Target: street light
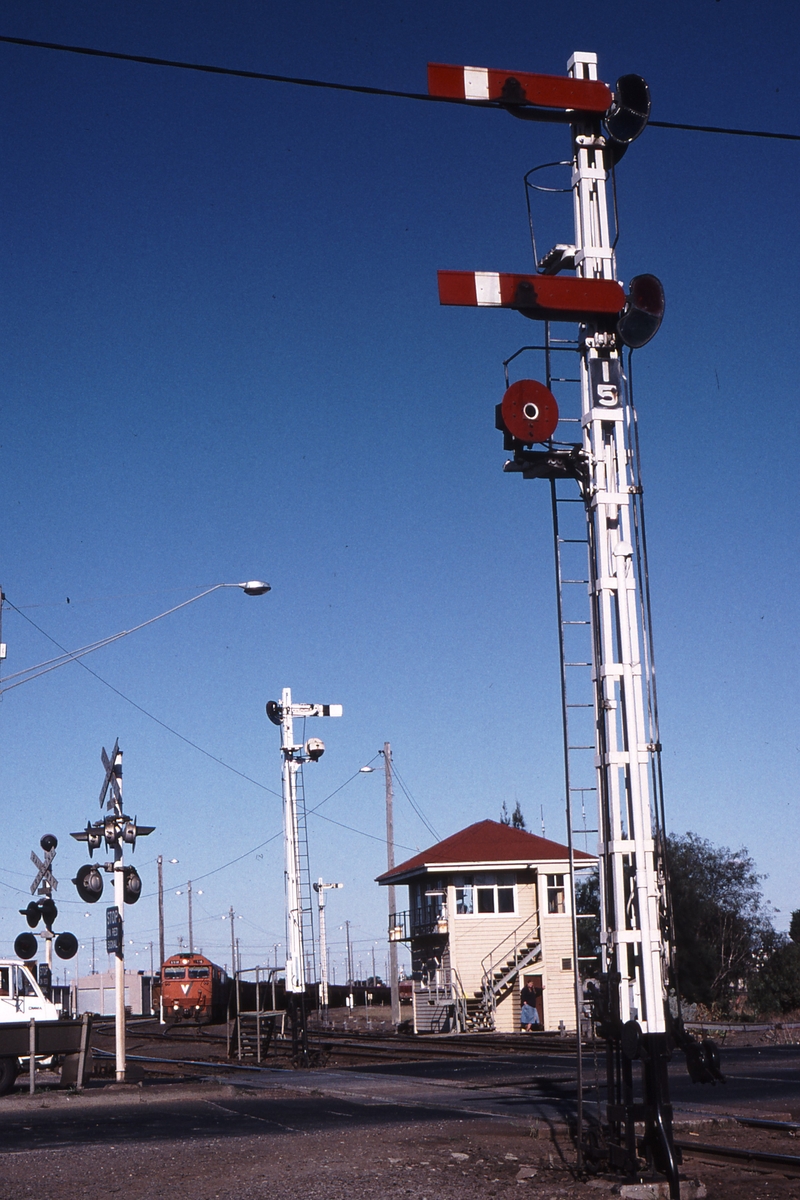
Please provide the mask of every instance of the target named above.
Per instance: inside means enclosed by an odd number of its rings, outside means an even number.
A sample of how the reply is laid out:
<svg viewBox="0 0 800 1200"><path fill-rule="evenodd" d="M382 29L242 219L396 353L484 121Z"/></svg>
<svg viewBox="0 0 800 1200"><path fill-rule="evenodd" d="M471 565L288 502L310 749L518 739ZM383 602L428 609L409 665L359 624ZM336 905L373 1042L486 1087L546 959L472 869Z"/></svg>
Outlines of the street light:
<svg viewBox="0 0 800 1200"><path fill-rule="evenodd" d="M165 611L129 629L99 640L74 651L65 651L59 656L5 677L5 684L0 690L0 695L20 685L69 663L80 659L172 614L221 588L240 588L246 595L257 596L263 595L271 590L271 586L260 579L237 583L220 583L212 586ZM8 680L16 680L12 684Z"/></svg>

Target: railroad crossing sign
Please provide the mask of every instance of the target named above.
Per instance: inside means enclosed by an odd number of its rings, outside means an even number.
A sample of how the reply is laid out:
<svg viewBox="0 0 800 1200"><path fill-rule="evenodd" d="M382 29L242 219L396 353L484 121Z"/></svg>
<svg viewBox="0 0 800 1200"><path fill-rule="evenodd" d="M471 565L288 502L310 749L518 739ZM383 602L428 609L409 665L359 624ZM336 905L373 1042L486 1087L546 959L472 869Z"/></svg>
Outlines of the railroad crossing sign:
<svg viewBox="0 0 800 1200"><path fill-rule="evenodd" d="M52 835L46 835L39 841L44 851L44 862L39 857L35 851L31 851L31 860L36 867L38 872L30 889L32 895L36 893L38 887L39 894L48 895L58 887L58 882L51 871L51 865L56 853L57 839Z"/></svg>
<svg viewBox="0 0 800 1200"><path fill-rule="evenodd" d="M110 785L112 794L107 806L110 811L116 804L121 807L122 797L119 779L121 775L121 762L117 765L119 753L118 738L110 757L106 754L105 747L101 751L101 760L106 772L103 784L100 792L99 803L102 808Z"/></svg>

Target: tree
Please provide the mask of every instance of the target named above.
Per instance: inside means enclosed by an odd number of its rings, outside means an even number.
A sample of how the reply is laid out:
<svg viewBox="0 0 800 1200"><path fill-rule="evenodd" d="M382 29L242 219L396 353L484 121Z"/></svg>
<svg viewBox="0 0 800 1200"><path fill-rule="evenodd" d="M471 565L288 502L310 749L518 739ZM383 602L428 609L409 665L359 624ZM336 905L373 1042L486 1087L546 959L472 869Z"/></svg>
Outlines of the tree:
<svg viewBox="0 0 800 1200"><path fill-rule="evenodd" d="M527 829L525 819L518 801L512 814L509 816L505 801L504 800L501 811L500 822L505 825L524 830Z"/></svg>
<svg viewBox="0 0 800 1200"><path fill-rule="evenodd" d="M756 1012L767 1014L779 1012L787 1013L800 1008L800 945L781 934L772 931L765 940L759 969L748 990L748 1000Z"/></svg>
<svg viewBox="0 0 800 1200"><path fill-rule="evenodd" d="M792 912L790 922L789 931L789 935L793 942L800 943L800 909L799 909Z"/></svg>
<svg viewBox="0 0 800 1200"><path fill-rule="evenodd" d="M679 989L684 999L728 1011L742 983L746 985L753 978L773 932L763 900L760 877L745 847L737 851L715 846L694 833L667 838L667 857L671 887Z"/></svg>

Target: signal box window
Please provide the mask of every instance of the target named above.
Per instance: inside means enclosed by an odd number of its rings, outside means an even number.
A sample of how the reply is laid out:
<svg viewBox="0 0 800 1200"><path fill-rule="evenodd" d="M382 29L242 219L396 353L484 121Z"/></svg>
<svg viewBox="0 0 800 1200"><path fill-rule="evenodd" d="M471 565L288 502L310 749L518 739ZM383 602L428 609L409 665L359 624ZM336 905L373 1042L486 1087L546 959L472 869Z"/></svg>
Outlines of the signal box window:
<svg viewBox="0 0 800 1200"><path fill-rule="evenodd" d="M564 878L564 874L552 875L547 875L547 908L548 914L565 914L565 899Z"/></svg>
<svg viewBox="0 0 800 1200"><path fill-rule="evenodd" d="M456 877L456 911L458 915L474 915L514 913L516 911L514 881L512 873L482 874L472 876Z"/></svg>

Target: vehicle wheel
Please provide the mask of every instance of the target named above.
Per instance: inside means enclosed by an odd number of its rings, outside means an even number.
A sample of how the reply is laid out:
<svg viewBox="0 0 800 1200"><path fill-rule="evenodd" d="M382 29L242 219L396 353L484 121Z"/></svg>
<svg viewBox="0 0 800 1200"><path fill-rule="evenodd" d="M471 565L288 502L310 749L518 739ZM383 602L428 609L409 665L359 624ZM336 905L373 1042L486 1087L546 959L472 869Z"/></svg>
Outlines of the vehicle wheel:
<svg viewBox="0 0 800 1200"><path fill-rule="evenodd" d="M13 1090L19 1070L18 1059L11 1057L4 1057L0 1059L0 1096L7 1095Z"/></svg>

